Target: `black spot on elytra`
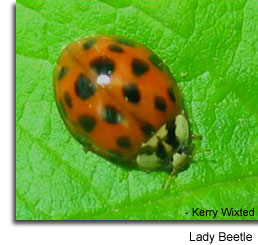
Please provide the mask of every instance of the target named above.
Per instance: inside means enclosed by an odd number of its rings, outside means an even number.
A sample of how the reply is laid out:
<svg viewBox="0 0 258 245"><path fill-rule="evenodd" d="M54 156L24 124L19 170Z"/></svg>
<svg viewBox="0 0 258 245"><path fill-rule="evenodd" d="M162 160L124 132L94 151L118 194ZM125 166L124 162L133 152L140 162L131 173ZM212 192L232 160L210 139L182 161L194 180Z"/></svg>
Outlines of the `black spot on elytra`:
<svg viewBox="0 0 258 245"><path fill-rule="evenodd" d="M121 37L117 37L119 38L116 38L116 42L120 43L121 44L133 47L135 47L135 43L131 40Z"/></svg>
<svg viewBox="0 0 258 245"><path fill-rule="evenodd" d="M138 103L140 100L141 99L140 92L137 85L134 83L129 83L123 86L123 95L127 101L134 103Z"/></svg>
<svg viewBox="0 0 258 245"><path fill-rule="evenodd" d="M176 98L173 90L172 87L169 87L167 90L169 97L171 100L171 101L175 103L176 102Z"/></svg>
<svg viewBox="0 0 258 245"><path fill-rule="evenodd" d="M175 120L171 121L166 124L166 128L168 132L166 138L166 143L167 143L173 147L173 149L175 149L179 146L179 142L175 134L175 128L176 128L175 124Z"/></svg>
<svg viewBox="0 0 258 245"><path fill-rule="evenodd" d="M101 115L103 120L104 120L109 123L114 124L120 123L123 119L123 117L119 110L116 109L116 107L108 105L106 105L102 110Z"/></svg>
<svg viewBox="0 0 258 245"><path fill-rule="evenodd" d="M150 137L155 131L155 129L150 123L146 122L142 124L140 128L141 128L142 132L148 137Z"/></svg>
<svg viewBox="0 0 258 245"><path fill-rule="evenodd" d="M149 68L148 64L145 61L135 58L132 61L132 70L134 74L134 75L139 76L147 72L148 72Z"/></svg>
<svg viewBox="0 0 258 245"><path fill-rule="evenodd" d="M124 52L123 48L118 45L114 44L110 44L108 47L110 51L116 52L119 53L123 53Z"/></svg>
<svg viewBox="0 0 258 245"><path fill-rule="evenodd" d="M83 48L86 50L90 49L97 41L97 39L95 38L90 38L92 39L88 39L83 45Z"/></svg>
<svg viewBox="0 0 258 245"><path fill-rule="evenodd" d="M79 125L88 133L91 132L94 128L96 124L96 122L95 118L89 115L81 115L78 120L79 121Z"/></svg>
<svg viewBox="0 0 258 245"><path fill-rule="evenodd" d="M131 146L131 142L129 138L130 137L124 136L120 136L122 137L117 138L116 142L119 147L124 148L129 148Z"/></svg>
<svg viewBox="0 0 258 245"><path fill-rule="evenodd" d="M59 72L58 75L58 79L61 80L68 72L68 68L66 67L62 67Z"/></svg>
<svg viewBox="0 0 258 245"><path fill-rule="evenodd" d="M150 60L153 64L154 65L159 69L162 70L166 67L165 66L163 62L157 55L153 53L153 55L152 53L149 57Z"/></svg>
<svg viewBox="0 0 258 245"><path fill-rule="evenodd" d="M161 159L166 159L168 156L164 146L161 141L159 141L157 147L157 149L156 156L160 158Z"/></svg>
<svg viewBox="0 0 258 245"><path fill-rule="evenodd" d="M66 104L69 108L72 108L72 100L68 92L65 92L64 95L64 100Z"/></svg>
<svg viewBox="0 0 258 245"><path fill-rule="evenodd" d="M165 112L166 110L166 102L164 98L159 96L156 96L154 99L154 104L156 109L160 111Z"/></svg>
<svg viewBox="0 0 258 245"><path fill-rule="evenodd" d="M80 74L75 83L75 91L79 98L85 100L83 99L87 99L95 93L95 86L87 76L83 74Z"/></svg>
<svg viewBox="0 0 258 245"><path fill-rule="evenodd" d="M95 72L99 75L109 75L109 76L113 73L115 68L115 64L113 60L107 57L103 56L101 56L91 61L90 64L91 68L95 70Z"/></svg>

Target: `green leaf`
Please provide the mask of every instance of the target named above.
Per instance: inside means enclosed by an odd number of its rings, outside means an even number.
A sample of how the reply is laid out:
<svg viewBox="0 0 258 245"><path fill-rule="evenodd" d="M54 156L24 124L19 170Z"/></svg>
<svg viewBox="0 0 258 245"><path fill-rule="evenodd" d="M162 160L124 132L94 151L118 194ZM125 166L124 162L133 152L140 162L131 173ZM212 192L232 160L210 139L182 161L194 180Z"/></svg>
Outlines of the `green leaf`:
<svg viewBox="0 0 258 245"><path fill-rule="evenodd" d="M212 217L193 217L190 213L192 208L215 209L225 208L248 209L256 208L255 216L230 217L219 215L216 219L257 219L258 187L258 112L257 101L258 79L258 2L254 0L202 1L193 0L187 1L125 0L97 0L87 1L81 0L59 1L47 0L43 1L17 0L17 45L16 49L17 77L17 115L16 210L16 219L21 220L51 220L90 219L167 220L212 219ZM62 122L54 101L52 82L52 75L58 56L65 45L83 36L102 33L123 35L139 42L155 51L169 67L181 88L192 132L201 135L203 139L195 144L194 156L189 168L178 175L171 184L169 190L165 191L162 187L168 175L164 172L155 172L148 174L142 171L126 169L115 165L91 153L85 154L80 146L70 135Z"/></svg>

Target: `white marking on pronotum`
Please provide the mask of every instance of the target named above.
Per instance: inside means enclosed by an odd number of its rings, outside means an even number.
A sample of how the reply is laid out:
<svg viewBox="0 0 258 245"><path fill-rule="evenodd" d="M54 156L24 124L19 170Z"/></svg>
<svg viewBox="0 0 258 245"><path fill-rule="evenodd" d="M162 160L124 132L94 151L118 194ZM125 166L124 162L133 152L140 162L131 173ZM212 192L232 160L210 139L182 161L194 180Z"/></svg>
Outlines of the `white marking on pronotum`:
<svg viewBox="0 0 258 245"><path fill-rule="evenodd" d="M143 153L138 155L136 160L138 165L140 169L143 169L147 171L150 171L164 167L170 164L173 168L172 175L176 173L185 166L189 158L188 151L187 151L189 143L189 127L187 119L182 110L181 114L177 115L175 119L175 132L174 132L179 144L174 150L171 145L166 142L166 137L169 133L165 125L158 130L148 141L142 144L142 148L149 146L154 151L147 154ZM168 157L165 159L161 159L157 156L158 146L159 142L161 142L165 150Z"/></svg>

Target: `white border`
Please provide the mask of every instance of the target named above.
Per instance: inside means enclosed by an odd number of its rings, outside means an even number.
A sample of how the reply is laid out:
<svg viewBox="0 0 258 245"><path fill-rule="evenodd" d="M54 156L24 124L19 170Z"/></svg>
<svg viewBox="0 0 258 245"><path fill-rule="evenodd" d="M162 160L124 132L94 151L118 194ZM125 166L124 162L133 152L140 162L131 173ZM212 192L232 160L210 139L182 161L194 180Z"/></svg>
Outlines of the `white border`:
<svg viewBox="0 0 258 245"><path fill-rule="evenodd" d="M181 222L162 223L158 222L146 223L133 223L131 224L118 222L108 223L85 222L77 223L71 222L67 223L61 222L45 222L14 222L14 188L15 182L14 177L13 154L12 149L14 145L12 113L14 100L13 95L13 79L14 73L13 69L14 61L11 53L14 52L13 47L13 22L12 9L15 3L13 0L6 0L0 2L1 34L1 61L1 93L0 97L1 113L0 127L1 133L1 148L0 179L1 193L0 210L1 214L0 219L1 224L0 231L0 244L21 244L32 245L60 244L64 245L79 244L117 244L121 245L144 244L152 245L163 244L174 244L178 245L185 244L200 244L199 242L189 242L189 232L192 230L193 234L206 232L215 233L222 231L236 233L245 231L254 235L254 241L249 243L243 242L239 244L258 244L257 238L258 234L257 223L235 222L218 222L214 223L206 222L193 223ZM223 242L223 244L233 244L233 242ZM202 244L209 244L206 241Z"/></svg>

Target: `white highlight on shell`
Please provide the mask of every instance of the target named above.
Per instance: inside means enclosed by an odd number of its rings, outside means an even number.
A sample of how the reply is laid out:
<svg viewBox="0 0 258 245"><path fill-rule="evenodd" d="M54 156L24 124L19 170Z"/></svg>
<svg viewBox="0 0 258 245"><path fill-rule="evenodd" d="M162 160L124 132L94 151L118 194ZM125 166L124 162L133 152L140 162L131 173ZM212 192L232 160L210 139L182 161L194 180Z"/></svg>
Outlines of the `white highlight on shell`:
<svg viewBox="0 0 258 245"><path fill-rule="evenodd" d="M100 75L97 77L97 83L100 85L106 85L110 83L111 81L110 77L107 75L102 75L104 74Z"/></svg>

